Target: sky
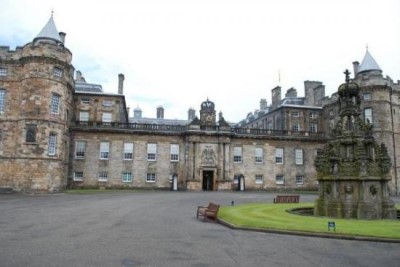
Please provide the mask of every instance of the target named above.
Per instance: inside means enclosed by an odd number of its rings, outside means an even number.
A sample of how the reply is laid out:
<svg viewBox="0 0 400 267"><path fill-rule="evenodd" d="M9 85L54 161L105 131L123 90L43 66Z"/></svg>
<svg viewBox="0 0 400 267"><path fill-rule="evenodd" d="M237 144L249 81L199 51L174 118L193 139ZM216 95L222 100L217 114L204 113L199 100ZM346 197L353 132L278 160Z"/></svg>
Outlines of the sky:
<svg viewBox="0 0 400 267"><path fill-rule="evenodd" d="M304 96L304 80L323 81L328 96L335 92L344 79L343 71L348 68L352 73L352 62L357 60L361 63L367 48L382 69L384 76L388 75L395 81L400 80L400 0L270 0L266 1L248 0L144 0L115 0L111 1L93 0L0 0L0 46L10 46L11 50L30 42L39 33L54 11L54 20L58 30L67 33L65 46L72 51L74 68L81 71L87 82L102 85L105 92L117 93L119 72L125 74L124 91L127 105L133 109L140 106L144 117L156 117L156 108L163 105L166 119L187 119L188 108L194 108L199 116L200 104L208 98L215 103L216 112L222 111L225 119L231 122L238 122L257 109L262 98L271 103L271 90L278 85L282 87L282 97L290 87L296 88L299 96Z"/></svg>

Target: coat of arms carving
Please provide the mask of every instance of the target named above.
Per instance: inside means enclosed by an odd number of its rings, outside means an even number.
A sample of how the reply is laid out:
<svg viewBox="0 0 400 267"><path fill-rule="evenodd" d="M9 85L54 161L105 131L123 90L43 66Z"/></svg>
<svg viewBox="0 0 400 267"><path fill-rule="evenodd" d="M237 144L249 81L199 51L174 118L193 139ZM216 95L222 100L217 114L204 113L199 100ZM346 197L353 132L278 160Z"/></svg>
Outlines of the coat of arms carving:
<svg viewBox="0 0 400 267"><path fill-rule="evenodd" d="M212 147L210 146L206 146L203 150L201 156L201 161L202 165L213 166L217 165L215 163L216 158L215 153Z"/></svg>

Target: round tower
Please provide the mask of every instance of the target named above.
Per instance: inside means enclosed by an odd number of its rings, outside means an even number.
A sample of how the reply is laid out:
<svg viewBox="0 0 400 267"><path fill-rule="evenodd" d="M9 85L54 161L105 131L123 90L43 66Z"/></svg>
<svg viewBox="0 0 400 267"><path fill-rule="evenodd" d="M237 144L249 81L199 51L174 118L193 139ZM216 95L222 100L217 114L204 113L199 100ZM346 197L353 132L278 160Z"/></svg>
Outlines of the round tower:
<svg viewBox="0 0 400 267"><path fill-rule="evenodd" d="M68 169L69 125L71 119L74 84L73 78L72 53L64 46L65 34L58 32L52 15L47 23L36 37L31 42L11 53L0 53L2 67L7 69L8 75L1 80L0 86L5 92L4 105L5 110L0 119L0 123L7 127L7 140L3 140L6 145L3 149L1 165L6 164L7 168L0 166L1 170L8 169L6 173L1 174L2 186L8 186L18 190L51 191L57 191L66 185Z"/></svg>

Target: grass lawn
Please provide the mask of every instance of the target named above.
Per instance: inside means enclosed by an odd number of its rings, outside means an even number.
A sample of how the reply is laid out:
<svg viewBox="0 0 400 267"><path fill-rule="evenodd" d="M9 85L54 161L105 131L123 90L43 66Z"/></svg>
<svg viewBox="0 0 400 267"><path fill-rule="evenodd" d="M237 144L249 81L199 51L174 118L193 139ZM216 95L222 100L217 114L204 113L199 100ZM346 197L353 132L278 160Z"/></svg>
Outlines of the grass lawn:
<svg viewBox="0 0 400 267"><path fill-rule="evenodd" d="M307 232L320 233L334 233L332 229L328 232L328 222L334 221L336 225L336 234L342 234L354 236L380 237L387 238L400 239L400 220L366 220L342 219L297 215L286 212L287 209L298 207L313 207L314 203L281 204L251 203L253 204L247 204L235 206L222 206L219 211L218 218L231 224L237 226L241 226L253 228L286 230Z"/></svg>

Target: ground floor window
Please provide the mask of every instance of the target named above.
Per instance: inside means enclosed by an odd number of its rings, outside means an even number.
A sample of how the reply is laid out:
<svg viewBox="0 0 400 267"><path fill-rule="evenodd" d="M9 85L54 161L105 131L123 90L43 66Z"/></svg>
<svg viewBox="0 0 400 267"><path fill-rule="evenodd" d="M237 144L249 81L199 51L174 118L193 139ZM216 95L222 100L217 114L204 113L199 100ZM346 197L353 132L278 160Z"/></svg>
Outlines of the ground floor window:
<svg viewBox="0 0 400 267"><path fill-rule="evenodd" d="M156 179L156 174L154 173L147 173L146 182L153 183L155 183Z"/></svg>
<svg viewBox="0 0 400 267"><path fill-rule="evenodd" d="M74 172L74 178L73 176L74 181L83 181L83 172L81 171L78 171Z"/></svg>
<svg viewBox="0 0 400 267"><path fill-rule="evenodd" d="M98 177L98 181L106 182L108 179L108 173L106 172L99 172Z"/></svg>
<svg viewBox="0 0 400 267"><path fill-rule="evenodd" d="M255 178L255 184L263 184L263 175L256 175Z"/></svg>
<svg viewBox="0 0 400 267"><path fill-rule="evenodd" d="M284 183L284 176L282 175L276 175L276 184L279 185L283 185Z"/></svg>
<svg viewBox="0 0 400 267"><path fill-rule="evenodd" d="M132 173L130 172L123 172L122 175L122 182L132 182Z"/></svg>
<svg viewBox="0 0 400 267"><path fill-rule="evenodd" d="M301 185L304 184L304 176L302 175L296 175L296 183L297 185Z"/></svg>

